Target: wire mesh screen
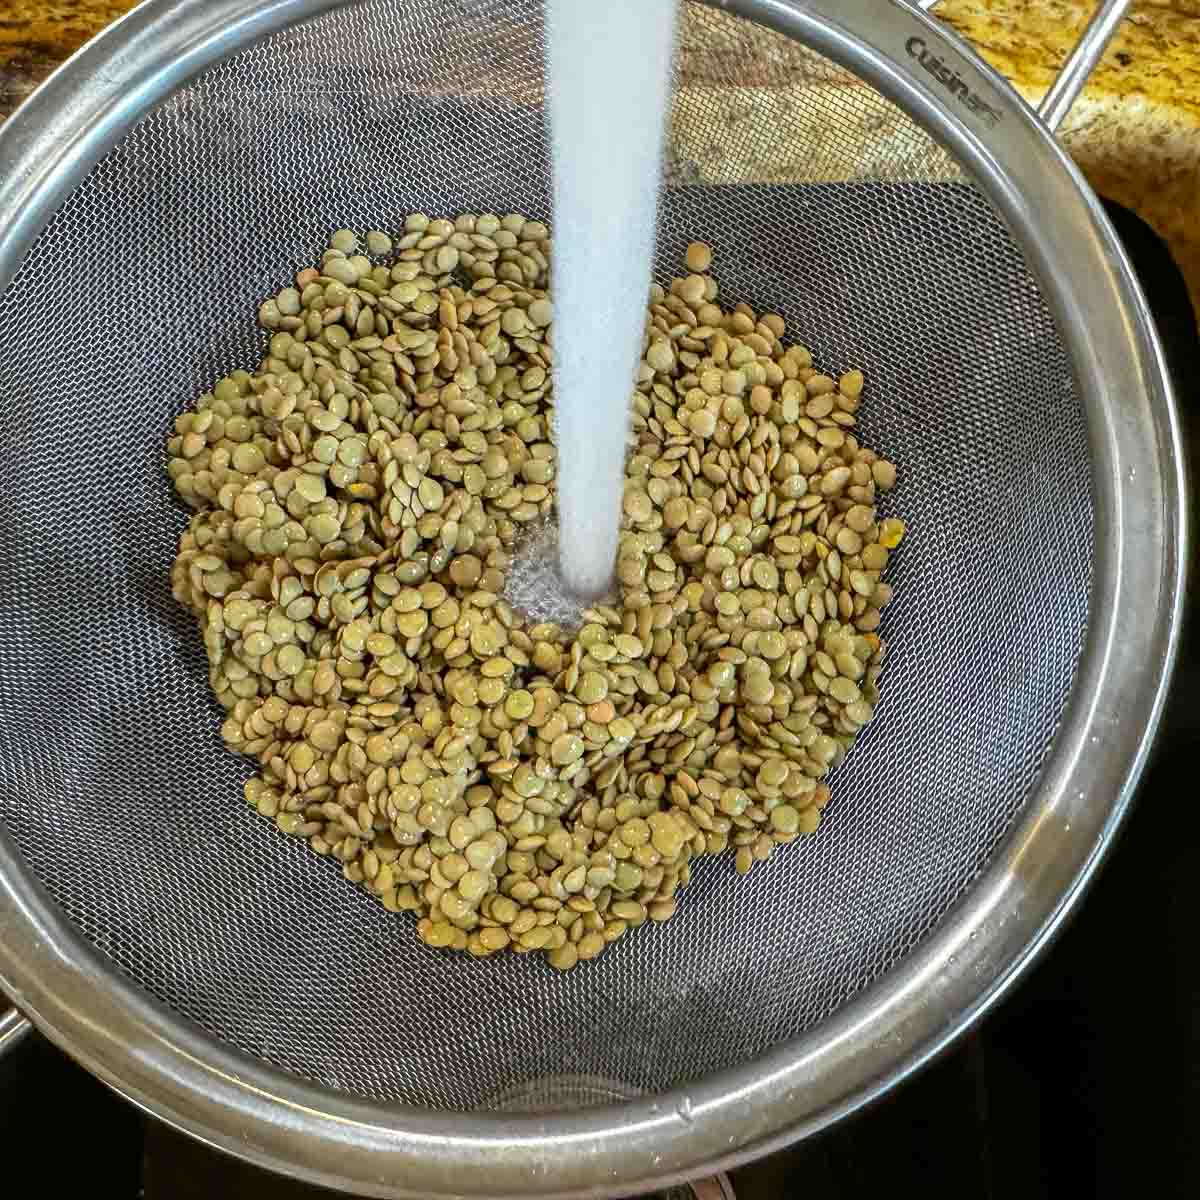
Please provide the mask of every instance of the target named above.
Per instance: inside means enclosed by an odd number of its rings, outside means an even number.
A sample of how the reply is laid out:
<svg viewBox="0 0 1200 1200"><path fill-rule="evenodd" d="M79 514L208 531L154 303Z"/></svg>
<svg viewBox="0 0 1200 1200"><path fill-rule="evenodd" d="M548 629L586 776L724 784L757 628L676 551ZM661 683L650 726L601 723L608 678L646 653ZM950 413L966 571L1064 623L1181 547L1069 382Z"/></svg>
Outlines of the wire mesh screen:
<svg viewBox="0 0 1200 1200"><path fill-rule="evenodd" d="M891 574L897 592L882 629L890 645L879 717L832 781L835 796L820 830L739 879L726 858L702 863L671 922L634 931L593 962L560 976L535 955L478 961L422 947L407 915L394 915L245 806L240 789L250 767L223 750L198 632L170 595L168 572L185 516L164 472L164 440L174 417L225 372L257 363L266 338L253 327L257 303L317 257L332 229L395 229L408 211L550 214L539 6L531 0L373 0L276 36L211 70L148 116L81 184L39 239L0 304L0 813L27 862L78 929L146 990L223 1041L301 1075L368 1097L454 1110L506 1102L576 1104L664 1088L745 1060L816 1023L905 956L968 887L1034 786L1064 706L1085 632L1092 528L1086 425L1062 342L1021 254L993 210L930 138L866 84L776 35L709 7L686 3L657 266L666 278L693 237L713 244L724 297L779 311L825 369L865 369L864 439L900 465L901 483L890 502L912 531Z"/></svg>

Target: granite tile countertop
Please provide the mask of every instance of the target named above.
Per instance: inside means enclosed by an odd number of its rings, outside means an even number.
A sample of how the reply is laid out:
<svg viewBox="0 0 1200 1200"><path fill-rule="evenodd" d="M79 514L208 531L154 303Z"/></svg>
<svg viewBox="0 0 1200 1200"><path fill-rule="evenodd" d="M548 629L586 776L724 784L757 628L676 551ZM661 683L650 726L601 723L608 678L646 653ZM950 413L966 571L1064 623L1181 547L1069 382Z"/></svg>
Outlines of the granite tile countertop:
<svg viewBox="0 0 1200 1200"><path fill-rule="evenodd" d="M1167 241L1189 284L1194 304L1200 313L1200 0L1137 0L1097 72L1061 130L1063 140L1100 193L1136 211ZM943 0L935 12L962 34L1031 101L1039 99L1094 8L1094 0ZM0 120L65 57L133 5L126 0L8 0L0 20Z"/></svg>
<svg viewBox="0 0 1200 1200"><path fill-rule="evenodd" d="M1062 139L1099 193L1137 212L1168 244L1187 280L1194 308L1200 315L1200 0L1138 0L1060 131ZM1008 77L1027 100L1036 101L1043 94L1095 8L1094 0L946 0L936 12L969 40L991 64Z"/></svg>

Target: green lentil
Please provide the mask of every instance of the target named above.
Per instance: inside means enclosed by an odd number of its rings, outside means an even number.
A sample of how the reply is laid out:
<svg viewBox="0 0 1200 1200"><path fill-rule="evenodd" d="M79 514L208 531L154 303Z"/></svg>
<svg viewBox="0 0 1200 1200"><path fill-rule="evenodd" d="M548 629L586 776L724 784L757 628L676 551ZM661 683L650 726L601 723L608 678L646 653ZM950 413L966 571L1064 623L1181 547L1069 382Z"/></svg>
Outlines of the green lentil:
<svg viewBox="0 0 1200 1200"><path fill-rule="evenodd" d="M535 621L510 604L505 592L522 537L553 515L555 487L549 230L516 214L435 220L416 213L402 222L418 257L376 232L337 231L328 256L259 308L272 340L259 368L222 379L178 420L168 444L169 474L193 513L172 568L172 591L200 623L227 746L257 760L244 799L285 834L306 838L391 911L414 911L425 944L483 956L514 947L568 971L644 921L670 919L695 855L731 852L743 874L782 844L815 831L830 798L825 776L874 715L884 646L876 632L892 586L881 578L908 531L898 518L879 518L873 496L896 485L897 467L861 445L856 422L866 384L863 373L817 374L809 350L785 343L782 317L719 307L709 245L688 246L685 274L652 295L634 405L617 574L620 587L578 630Z"/></svg>

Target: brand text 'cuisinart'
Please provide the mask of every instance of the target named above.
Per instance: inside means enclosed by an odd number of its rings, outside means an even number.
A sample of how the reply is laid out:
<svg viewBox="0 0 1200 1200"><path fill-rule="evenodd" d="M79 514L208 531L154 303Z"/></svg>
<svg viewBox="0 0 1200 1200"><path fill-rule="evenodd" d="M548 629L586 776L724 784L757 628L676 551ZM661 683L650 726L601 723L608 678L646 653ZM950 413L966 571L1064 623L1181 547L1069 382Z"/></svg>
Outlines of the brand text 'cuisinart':
<svg viewBox="0 0 1200 1200"><path fill-rule="evenodd" d="M908 38L905 47L908 54L919 61L924 68L971 111L984 118L993 126L1002 118L1001 111L987 103L973 91L954 69L929 49L924 39L918 36Z"/></svg>

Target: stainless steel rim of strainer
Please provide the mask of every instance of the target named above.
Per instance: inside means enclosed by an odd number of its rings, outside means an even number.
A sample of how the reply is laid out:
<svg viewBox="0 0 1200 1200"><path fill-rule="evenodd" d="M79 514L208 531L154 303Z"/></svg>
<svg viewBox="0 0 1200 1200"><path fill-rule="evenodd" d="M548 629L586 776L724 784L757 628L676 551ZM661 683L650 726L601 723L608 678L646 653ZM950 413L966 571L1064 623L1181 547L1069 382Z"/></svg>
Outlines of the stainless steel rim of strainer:
<svg viewBox="0 0 1200 1200"><path fill-rule="evenodd" d="M134 1103L191 1134L249 1160L326 1185L378 1196L577 1196L622 1194L743 1161L822 1128L905 1078L977 1019L1046 945L1085 887L1125 815L1163 705L1179 633L1187 536L1183 458L1169 381L1144 299L1096 199L1051 135L1007 84L955 37L910 5L865 0L720 0L720 6L794 37L867 79L952 151L1009 223L1058 320L1075 365L1089 419L1096 535L1090 629L1070 701L1040 782L1011 832L973 886L930 936L894 969L814 1028L751 1063L697 1080L686 1090L563 1115L463 1115L375 1105L275 1070L208 1037L120 976L61 916L0 830L0 984L47 1035ZM0 133L0 287L8 285L31 243L66 195L142 115L203 68L280 28L339 6L335 0L150 0L81 51L46 83ZM970 106L920 65L917 43L940 56L983 107Z"/></svg>

